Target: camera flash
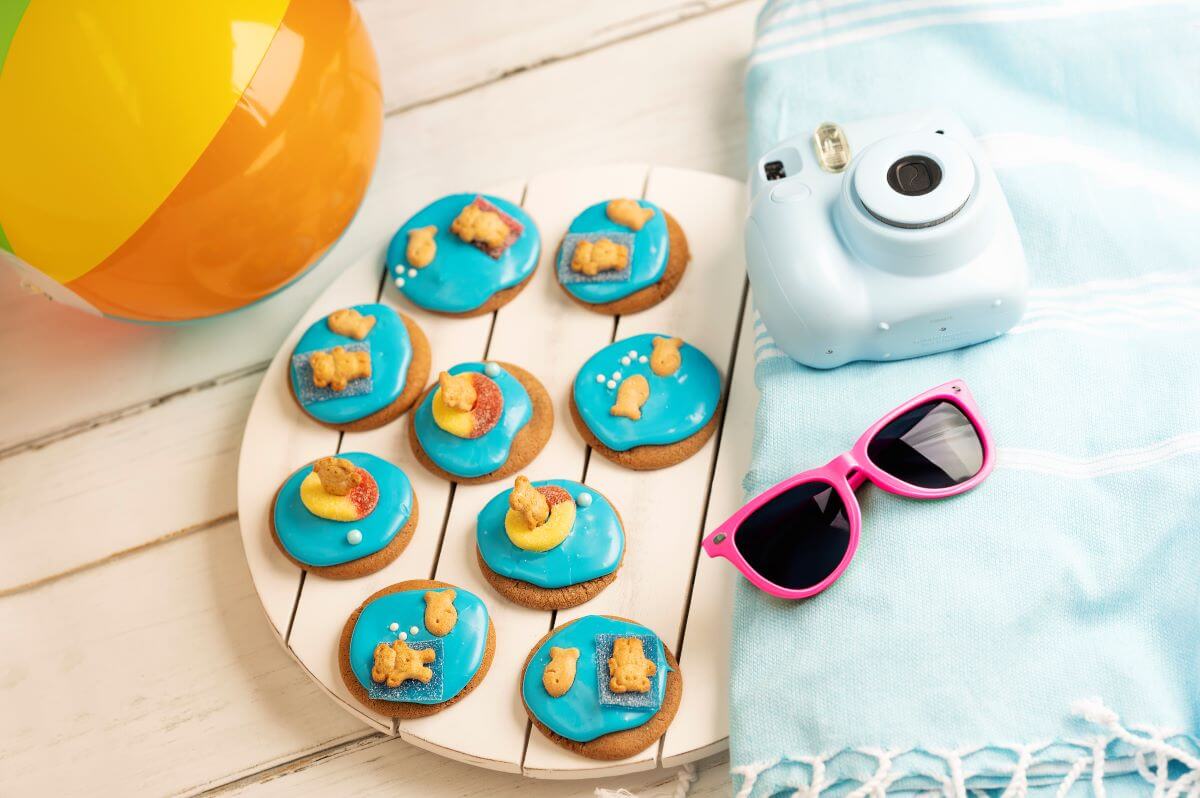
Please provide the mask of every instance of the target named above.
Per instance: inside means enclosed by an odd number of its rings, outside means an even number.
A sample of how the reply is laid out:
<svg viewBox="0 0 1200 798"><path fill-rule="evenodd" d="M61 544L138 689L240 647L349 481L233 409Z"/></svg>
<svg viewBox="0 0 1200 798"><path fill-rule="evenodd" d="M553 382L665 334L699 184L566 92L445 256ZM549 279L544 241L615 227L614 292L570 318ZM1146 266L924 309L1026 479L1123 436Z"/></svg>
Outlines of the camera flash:
<svg viewBox="0 0 1200 798"><path fill-rule="evenodd" d="M850 148L843 130L837 124L827 122L818 126L814 134L814 148L820 164L823 169L829 172L840 172L844 170L850 161Z"/></svg>

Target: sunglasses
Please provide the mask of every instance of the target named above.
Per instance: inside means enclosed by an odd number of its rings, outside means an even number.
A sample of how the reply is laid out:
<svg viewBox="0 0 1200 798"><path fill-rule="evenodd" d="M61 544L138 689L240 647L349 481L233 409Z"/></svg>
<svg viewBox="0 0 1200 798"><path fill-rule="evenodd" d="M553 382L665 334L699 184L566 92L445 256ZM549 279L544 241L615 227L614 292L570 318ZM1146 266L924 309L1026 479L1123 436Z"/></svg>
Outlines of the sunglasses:
<svg viewBox="0 0 1200 798"><path fill-rule="evenodd" d="M867 480L887 492L914 499L940 499L971 490L992 470L992 442L972 396L963 381L953 381L921 394L886 415L867 430L850 451L837 457L824 466L789 477L755 497L705 538L701 544L709 556L726 558L756 587L779 598L800 599L818 594L837 580L851 561L859 540L862 513L854 491Z"/></svg>

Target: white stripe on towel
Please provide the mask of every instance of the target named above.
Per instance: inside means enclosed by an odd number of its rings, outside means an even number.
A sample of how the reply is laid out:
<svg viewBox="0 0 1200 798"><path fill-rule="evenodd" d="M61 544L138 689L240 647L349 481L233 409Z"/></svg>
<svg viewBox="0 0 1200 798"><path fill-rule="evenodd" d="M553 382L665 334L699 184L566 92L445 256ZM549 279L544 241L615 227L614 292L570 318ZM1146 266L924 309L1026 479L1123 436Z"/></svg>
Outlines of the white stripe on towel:
<svg viewBox="0 0 1200 798"><path fill-rule="evenodd" d="M954 12L925 15L855 28L805 40L801 35L798 41L785 43L770 51L757 50L748 61L747 69L814 50L819 50L859 41L881 38L922 28L969 23L987 24L1064 18L1134 8L1168 4L1179 4L1182 0L1064 0L1060 2L1029 8L967 8Z"/></svg>
<svg viewBox="0 0 1200 798"><path fill-rule="evenodd" d="M1087 458L1078 458L1047 451L1013 448L998 448L996 466L1000 468L1030 471L1077 479L1084 479L1137 470L1188 454L1200 453L1200 433L1185 433L1147 446L1115 451Z"/></svg>
<svg viewBox="0 0 1200 798"><path fill-rule="evenodd" d="M1121 159L1107 150L1073 140L1067 137L1056 137L1017 132L988 134L980 137L980 142L997 168L1006 169L1052 164L1069 164L1087 172L1099 182L1113 188L1138 188L1150 191L1184 208L1200 211L1200 188L1166 170L1149 168L1137 162Z"/></svg>

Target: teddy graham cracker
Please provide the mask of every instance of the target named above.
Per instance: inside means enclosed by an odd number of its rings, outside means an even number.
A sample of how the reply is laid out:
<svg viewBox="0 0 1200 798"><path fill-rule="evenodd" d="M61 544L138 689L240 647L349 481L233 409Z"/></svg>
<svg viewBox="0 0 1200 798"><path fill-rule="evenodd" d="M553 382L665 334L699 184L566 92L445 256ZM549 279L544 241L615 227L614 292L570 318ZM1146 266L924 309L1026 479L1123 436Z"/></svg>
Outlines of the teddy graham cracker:
<svg viewBox="0 0 1200 798"><path fill-rule="evenodd" d="M588 602L616 579L624 556L626 539L621 518L610 499L596 489L573 480L557 479L533 481L521 473L510 488L495 495L479 513L476 525L476 556L482 575L495 591L511 602L535 609L564 609Z"/></svg>

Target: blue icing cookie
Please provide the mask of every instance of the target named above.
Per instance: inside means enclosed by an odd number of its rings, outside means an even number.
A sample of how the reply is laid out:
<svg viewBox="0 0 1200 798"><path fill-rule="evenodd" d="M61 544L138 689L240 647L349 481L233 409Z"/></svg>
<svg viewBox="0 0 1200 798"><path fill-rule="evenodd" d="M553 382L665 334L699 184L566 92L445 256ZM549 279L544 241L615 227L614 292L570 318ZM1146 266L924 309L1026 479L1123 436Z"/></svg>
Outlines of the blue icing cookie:
<svg viewBox="0 0 1200 798"><path fill-rule="evenodd" d="M434 311L453 314L470 312L480 307L497 292L517 285L531 275L537 265L541 250L540 235L532 219L518 206L506 200L489 195L455 194L440 199L424 208L405 223L393 237L387 252L387 263L394 282L402 293L416 305ZM522 225L523 232L497 259L473 245L466 243L449 230L458 214L479 195ZM407 260L408 230L435 225L436 253L432 263L420 269L412 269Z"/></svg>
<svg viewBox="0 0 1200 798"><path fill-rule="evenodd" d="M607 499L593 489L572 480L545 480L531 483L536 487L551 485L565 489L576 503L576 517L570 533L559 545L545 552L526 551L514 545L506 533L504 524L511 488L495 496L477 516L477 545L486 565L499 575L551 589L573 585L610 574L620 565L624 549L624 532L618 515ZM585 493L590 496L590 503L580 503L579 496Z"/></svg>
<svg viewBox="0 0 1200 798"><path fill-rule="evenodd" d="M664 213L657 205L640 199L638 203L641 207L654 210L655 214L636 232L609 219L606 212L607 201L592 205L575 218L568 229L568 234L585 234L601 232L632 234L634 240L628 278L624 280L604 280L564 283L563 287L577 299L590 304L601 304L619 300L660 281L665 271L669 256L669 237Z"/></svg>
<svg viewBox="0 0 1200 798"><path fill-rule="evenodd" d="M432 409L434 395L437 389L431 390L414 412L413 425L419 445L432 462L443 470L456 476L469 478L482 476L497 470L508 460L513 440L517 433L532 419L533 407L529 394L521 383L504 369L493 365L494 376L487 370L484 363L472 362L457 365L447 370L453 375L469 372L483 373L490 377L500 388L503 398L503 408L500 419L494 428L480 437L472 439L460 438L442 429L434 421Z"/></svg>
<svg viewBox="0 0 1200 798"><path fill-rule="evenodd" d="M657 334L643 334L616 342L599 351L584 364L573 383L573 398L580 417L591 432L602 444L616 451L625 451L641 445L663 445L676 443L700 431L713 417L721 397L720 376L715 366L704 353L685 342L680 348L681 367L671 375L660 377L653 372L648 361L653 348L652 343ZM621 381L635 374L644 375L649 385L649 397L641 408L641 419L635 420L610 414Z"/></svg>
<svg viewBox="0 0 1200 798"><path fill-rule="evenodd" d="M324 567L338 565L365 557L384 549L408 522L414 503L414 494L410 481L401 469L387 461L368 453L352 452L337 455L370 472L378 487L378 503L368 515L355 521L335 521L313 515L300 500L300 484L312 471L311 464L302 467L289 477L278 492L272 512L272 521L276 537L287 553L296 560L309 566ZM362 539L356 544L350 543L352 530L358 530Z"/></svg>
<svg viewBox="0 0 1200 798"><path fill-rule="evenodd" d="M357 680L372 698L400 703L435 704L447 701L458 695L479 670L485 656L490 621L486 607L477 596L461 588L432 588L436 592L453 589L456 595L453 603L458 615L456 623L449 633L441 637L434 636L424 626L426 588L395 592L371 600L362 609L352 631L348 651L351 668ZM376 646L381 642L391 644L400 637L413 648L434 648L438 658L427 665L434 674L428 686L409 679L394 689L375 683L371 676ZM414 634L410 631L414 626L418 631Z"/></svg>
<svg viewBox="0 0 1200 798"><path fill-rule="evenodd" d="M522 678L522 697L529 710L538 721L560 736L578 742L588 742L604 735L639 727L648 721L663 705L669 668L661 641L647 628L639 624L590 614L559 629L538 647L531 658ZM597 654L597 645L612 647L610 637L651 637L658 645L644 651L646 657L657 664L657 672L650 680L650 692L638 695L642 706L602 704L600 689L601 667L606 668L606 659L602 664ZM574 681L565 694L557 698L549 696L542 682L543 670L550 661L550 647L575 648L580 651Z"/></svg>
<svg viewBox="0 0 1200 798"><path fill-rule="evenodd" d="M352 423L388 407L403 393L413 356L413 347L408 331L398 313L385 305L374 303L351 306L364 316L373 315L377 322L363 341L334 333L329 329L326 315L313 323L295 345L290 372L291 388L306 413L321 422L335 425ZM362 394L356 385L360 380L350 382L343 397L325 389L315 389L311 384L311 370L297 365L311 352L329 350L337 346L350 350L361 348L369 350L371 364L370 391ZM331 392L337 398L326 398Z"/></svg>

